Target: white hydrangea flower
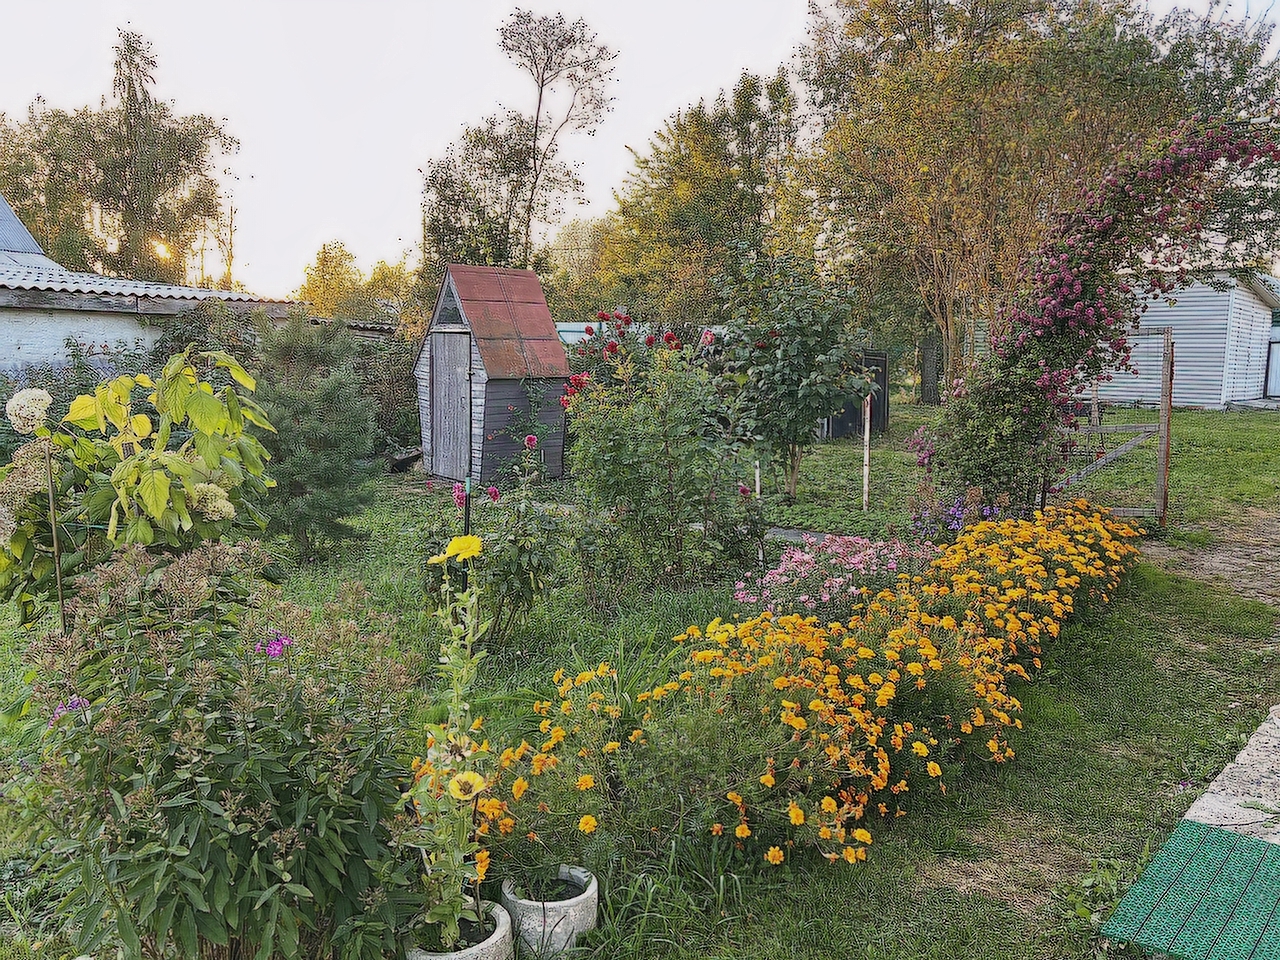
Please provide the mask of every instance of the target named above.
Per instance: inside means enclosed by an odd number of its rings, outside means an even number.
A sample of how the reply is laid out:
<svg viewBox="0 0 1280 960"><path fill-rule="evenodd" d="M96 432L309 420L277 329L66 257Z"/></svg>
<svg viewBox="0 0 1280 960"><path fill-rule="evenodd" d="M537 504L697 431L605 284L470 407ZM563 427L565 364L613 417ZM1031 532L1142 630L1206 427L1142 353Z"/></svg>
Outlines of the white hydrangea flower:
<svg viewBox="0 0 1280 960"><path fill-rule="evenodd" d="M231 519L236 516L236 510L228 498L225 490L216 484L206 483L196 483L192 492L192 507L206 519L212 521Z"/></svg>
<svg viewBox="0 0 1280 960"><path fill-rule="evenodd" d="M6 414L16 432L25 435L31 435L44 421L49 407L52 403L52 396L42 388L27 388L16 393L6 404Z"/></svg>

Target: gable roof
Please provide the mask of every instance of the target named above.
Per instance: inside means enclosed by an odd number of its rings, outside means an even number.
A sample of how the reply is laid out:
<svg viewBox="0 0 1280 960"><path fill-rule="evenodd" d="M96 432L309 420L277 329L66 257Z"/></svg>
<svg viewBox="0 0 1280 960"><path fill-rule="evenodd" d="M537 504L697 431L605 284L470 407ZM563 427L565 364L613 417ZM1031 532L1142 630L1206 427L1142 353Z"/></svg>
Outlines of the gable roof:
<svg viewBox="0 0 1280 960"><path fill-rule="evenodd" d="M567 378L570 372L567 356L551 315L538 277L534 271L497 267L449 264L433 316L433 323L439 314L451 285L456 292L459 305L475 339L488 376L494 379Z"/></svg>
<svg viewBox="0 0 1280 960"><path fill-rule="evenodd" d="M1248 284L1265 304L1273 310L1280 310L1280 280L1273 276L1255 270L1247 280Z"/></svg>
<svg viewBox="0 0 1280 960"><path fill-rule="evenodd" d="M117 305L126 312L144 312L146 300L188 301L195 302L208 299L249 304L284 304L288 301L265 300L247 293L199 288L126 279L67 270L47 256L4 198L0 194L0 290L74 294L132 298L130 302ZM65 301L57 305L62 308L76 309ZM98 303L93 309L104 309Z"/></svg>

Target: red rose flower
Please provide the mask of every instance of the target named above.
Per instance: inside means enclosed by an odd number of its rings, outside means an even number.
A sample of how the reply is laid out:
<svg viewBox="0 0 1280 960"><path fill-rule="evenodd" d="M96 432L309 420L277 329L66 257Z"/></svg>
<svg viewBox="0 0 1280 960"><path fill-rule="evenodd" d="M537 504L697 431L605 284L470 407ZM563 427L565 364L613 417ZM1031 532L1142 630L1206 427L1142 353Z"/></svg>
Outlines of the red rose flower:
<svg viewBox="0 0 1280 960"><path fill-rule="evenodd" d="M664 334L663 339L665 343L670 344L676 341L676 337L674 333L669 331Z"/></svg>
<svg viewBox="0 0 1280 960"><path fill-rule="evenodd" d="M590 324L585 327L585 334L589 337L594 336L595 330Z"/></svg>
<svg viewBox="0 0 1280 960"><path fill-rule="evenodd" d="M617 353L619 348L618 343L612 340L607 343L605 350L609 353L613 354Z"/></svg>
<svg viewBox="0 0 1280 960"><path fill-rule="evenodd" d="M605 311L601 311L597 313L597 318L602 321L606 321L610 318L610 314Z"/></svg>
<svg viewBox="0 0 1280 960"><path fill-rule="evenodd" d="M653 335L648 335L645 339L645 345L648 347L653 347L656 342L656 337Z"/></svg>

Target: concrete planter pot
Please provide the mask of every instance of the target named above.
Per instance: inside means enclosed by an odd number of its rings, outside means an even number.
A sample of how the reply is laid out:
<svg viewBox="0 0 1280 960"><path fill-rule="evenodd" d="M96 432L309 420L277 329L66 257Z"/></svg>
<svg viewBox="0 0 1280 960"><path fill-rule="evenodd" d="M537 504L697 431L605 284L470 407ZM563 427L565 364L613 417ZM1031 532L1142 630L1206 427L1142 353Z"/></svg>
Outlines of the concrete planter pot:
<svg viewBox="0 0 1280 960"><path fill-rule="evenodd" d="M495 930L485 941L453 951L441 952L430 952L415 948L406 951L406 960L514 960L515 953L512 920L507 910L499 904L485 901L484 905L488 914L495 922Z"/></svg>
<svg viewBox="0 0 1280 960"><path fill-rule="evenodd" d="M538 958L557 956L572 948L580 935L596 927L599 893L597 880L591 872L581 867L561 865L558 870L559 879L573 885L581 891L568 899L545 901L526 900L516 896L513 881L505 880L502 887L502 903L510 914L518 936L525 948Z"/></svg>

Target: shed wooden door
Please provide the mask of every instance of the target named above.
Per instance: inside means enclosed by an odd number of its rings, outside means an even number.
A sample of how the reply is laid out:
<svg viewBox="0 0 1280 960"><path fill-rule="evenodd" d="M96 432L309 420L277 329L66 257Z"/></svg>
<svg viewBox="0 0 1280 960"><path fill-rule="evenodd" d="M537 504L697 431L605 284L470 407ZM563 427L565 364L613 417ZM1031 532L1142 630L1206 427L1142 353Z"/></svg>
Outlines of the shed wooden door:
<svg viewBox="0 0 1280 960"><path fill-rule="evenodd" d="M470 444L471 430L470 333L438 331L431 334L431 359L432 369L431 392L432 454L432 474L456 480L463 480L469 473L471 454Z"/></svg>

